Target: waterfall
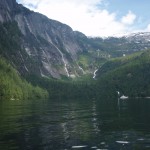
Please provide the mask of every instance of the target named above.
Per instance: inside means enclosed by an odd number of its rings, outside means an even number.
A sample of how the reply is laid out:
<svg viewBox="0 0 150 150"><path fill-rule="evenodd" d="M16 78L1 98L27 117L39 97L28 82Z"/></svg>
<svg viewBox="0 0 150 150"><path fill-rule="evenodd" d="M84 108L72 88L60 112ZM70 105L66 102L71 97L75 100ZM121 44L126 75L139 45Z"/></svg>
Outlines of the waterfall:
<svg viewBox="0 0 150 150"><path fill-rule="evenodd" d="M94 72L93 79L97 78L96 77L96 73L98 70L97 68Z"/></svg>
<svg viewBox="0 0 150 150"><path fill-rule="evenodd" d="M69 72L67 68L67 64L64 58L64 54L60 51L60 49L53 44L53 45L59 52L61 54L62 60L63 61L65 70L68 77L70 77Z"/></svg>
<svg viewBox="0 0 150 150"><path fill-rule="evenodd" d="M57 49L60 54L62 58L62 60L64 64L64 68L66 73L68 77L70 77L69 72L67 68L67 64L64 58L64 55L58 47L53 44L48 34L46 32L46 35L48 39L49 42Z"/></svg>
<svg viewBox="0 0 150 150"><path fill-rule="evenodd" d="M68 77L70 76L69 73L68 69L67 68L67 64L64 58L64 56L62 52L55 46L61 55L63 63L64 63L65 70Z"/></svg>
<svg viewBox="0 0 150 150"><path fill-rule="evenodd" d="M85 73L85 72L82 67L78 65L79 69L81 70L84 75Z"/></svg>

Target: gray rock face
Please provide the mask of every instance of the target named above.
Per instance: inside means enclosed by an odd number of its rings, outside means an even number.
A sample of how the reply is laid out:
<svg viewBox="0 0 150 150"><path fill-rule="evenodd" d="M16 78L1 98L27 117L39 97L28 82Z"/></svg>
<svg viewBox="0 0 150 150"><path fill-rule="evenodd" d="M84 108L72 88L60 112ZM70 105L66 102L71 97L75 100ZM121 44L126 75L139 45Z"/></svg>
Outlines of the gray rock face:
<svg viewBox="0 0 150 150"><path fill-rule="evenodd" d="M12 18L14 14L15 10L17 6L16 4L16 0L1 0L0 3L0 22L3 22L12 20Z"/></svg>
<svg viewBox="0 0 150 150"><path fill-rule="evenodd" d="M150 33L141 33L133 34L127 37L116 38L112 37L106 39L98 38L88 38L83 34L79 32L75 32L68 26L57 21L52 20L41 14L33 12L19 4L16 3L16 0L0 0L0 55L7 58L16 69L22 74L35 74L39 76L47 77L60 78L63 76L74 77L88 73L94 72L102 62L111 57L126 56L124 55L130 54L143 49L150 49ZM83 58L87 54L86 61L80 61L79 54L83 54Z"/></svg>
<svg viewBox="0 0 150 150"><path fill-rule="evenodd" d="M0 21L3 25L6 22L11 22L16 21L18 27L21 32L20 40L20 44L22 51L19 52L22 59L19 59L20 63L24 63L25 67L21 67L22 70L20 72L30 73L35 71L37 75L43 76L47 76L47 77L51 76L55 78L59 78L63 75L68 76L77 76L79 68L76 63L77 53L82 50L75 38L76 34L70 27L57 21L48 19L46 16L34 12L29 10L21 5L17 4L15 0L0 0ZM33 60L30 64L30 61L26 64L26 56L29 60ZM27 55L22 54L23 50ZM19 66L16 63L15 66Z"/></svg>

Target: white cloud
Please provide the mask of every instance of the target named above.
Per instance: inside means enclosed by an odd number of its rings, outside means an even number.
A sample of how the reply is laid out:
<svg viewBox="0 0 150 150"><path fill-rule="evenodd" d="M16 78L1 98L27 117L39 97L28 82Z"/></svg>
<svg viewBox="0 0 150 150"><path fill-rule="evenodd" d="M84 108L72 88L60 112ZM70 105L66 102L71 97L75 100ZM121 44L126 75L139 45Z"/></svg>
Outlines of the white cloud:
<svg viewBox="0 0 150 150"><path fill-rule="evenodd" d="M33 10L41 13L49 17L49 18L57 20L63 23L67 24L73 28L73 30L77 30L82 32L88 36L108 36L121 35L130 32L130 27L134 22L137 16L130 11L124 16L119 20L117 20L116 13L111 13L107 10L96 7L106 0L18 0L18 2L23 4Z"/></svg>
<svg viewBox="0 0 150 150"><path fill-rule="evenodd" d="M149 23L146 29L147 32L150 32L150 25Z"/></svg>
<svg viewBox="0 0 150 150"><path fill-rule="evenodd" d="M123 21L121 22L128 25L132 25L134 22L136 18L136 15L130 11L129 11L127 15L123 16L121 21Z"/></svg>

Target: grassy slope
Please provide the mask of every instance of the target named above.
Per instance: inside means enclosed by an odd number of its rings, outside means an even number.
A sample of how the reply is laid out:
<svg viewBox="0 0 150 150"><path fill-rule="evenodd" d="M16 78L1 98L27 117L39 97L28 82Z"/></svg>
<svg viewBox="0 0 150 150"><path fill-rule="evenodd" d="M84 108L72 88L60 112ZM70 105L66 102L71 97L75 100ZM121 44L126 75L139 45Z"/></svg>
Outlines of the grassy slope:
<svg viewBox="0 0 150 150"><path fill-rule="evenodd" d="M104 92L106 95L106 91L110 91L110 93L114 93L118 90L123 94L128 95L133 97L142 96L150 96L150 50L142 52L140 52L126 57L114 59L108 62L99 70L98 75L97 88L102 89L104 95Z"/></svg>

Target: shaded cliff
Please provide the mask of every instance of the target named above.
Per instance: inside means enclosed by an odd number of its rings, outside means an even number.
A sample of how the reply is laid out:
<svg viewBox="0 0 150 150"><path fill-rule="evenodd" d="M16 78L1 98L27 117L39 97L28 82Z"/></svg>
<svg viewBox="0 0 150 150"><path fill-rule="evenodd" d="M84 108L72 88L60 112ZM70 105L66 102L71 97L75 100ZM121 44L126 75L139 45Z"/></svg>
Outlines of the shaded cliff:
<svg viewBox="0 0 150 150"><path fill-rule="evenodd" d="M83 75L88 73L92 73L96 70L106 61L113 57L125 56L140 50L150 48L150 33L141 33L129 35L128 37L123 37L119 38L111 37L105 39L99 38L90 38L82 33L72 30L69 26L54 20L52 20L41 14L31 11L20 4L17 3L16 0L1 0L0 3L0 54L4 57L23 75L28 75L33 74L44 77L62 78L63 77L75 77Z"/></svg>
<svg viewBox="0 0 150 150"><path fill-rule="evenodd" d="M36 73L37 75L50 77L59 78L64 75L65 76L78 76L81 72L81 70L76 62L77 57L77 53L82 51L82 49L78 43L76 39L76 33L68 26L57 21L48 19L47 17L38 13L33 12L19 4L17 4L15 0L0 0L0 21L1 33L0 37L1 41L5 41L4 43L0 42L1 48L1 54L8 58L16 68L23 74L28 73L33 74L31 73ZM10 43L14 43L9 47L5 42ZM7 54L6 51L4 53L4 49L7 49Z"/></svg>

